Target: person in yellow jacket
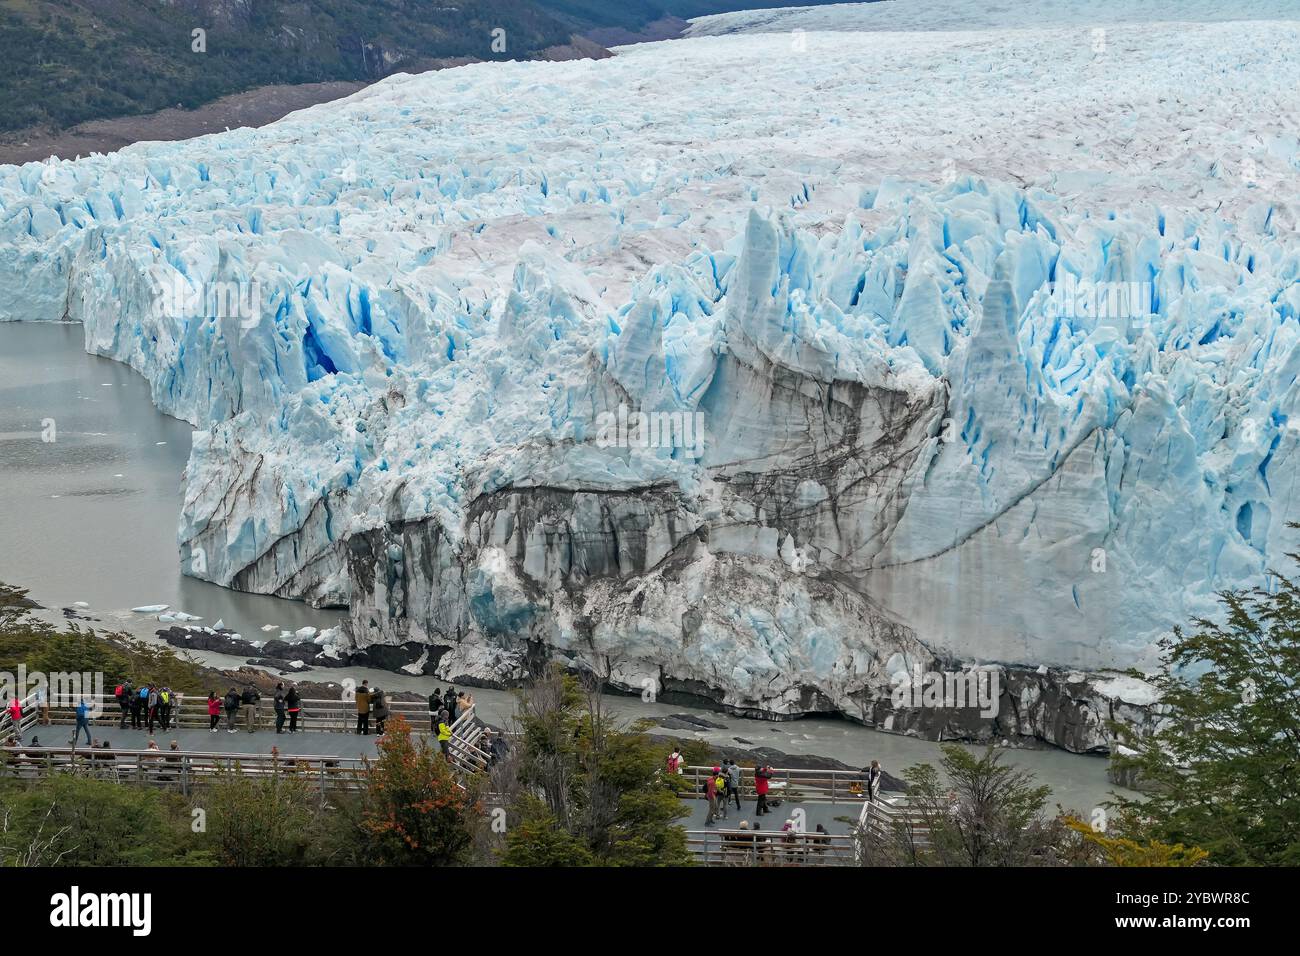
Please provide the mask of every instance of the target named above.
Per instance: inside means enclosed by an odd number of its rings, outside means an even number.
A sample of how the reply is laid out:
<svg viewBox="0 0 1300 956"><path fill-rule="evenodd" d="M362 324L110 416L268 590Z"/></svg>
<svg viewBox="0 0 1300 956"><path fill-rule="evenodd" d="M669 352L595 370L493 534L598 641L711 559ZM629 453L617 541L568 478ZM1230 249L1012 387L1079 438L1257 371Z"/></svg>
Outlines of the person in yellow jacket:
<svg viewBox="0 0 1300 956"><path fill-rule="evenodd" d="M449 750L451 735L451 729L448 723L449 717L448 711L444 708L438 712L437 735L437 739L441 750L444 757L449 759Z"/></svg>
<svg viewBox="0 0 1300 956"><path fill-rule="evenodd" d="M355 696L356 712L357 716L356 733L362 735L369 735L369 726L371 693L368 680L363 680L361 686L356 689Z"/></svg>

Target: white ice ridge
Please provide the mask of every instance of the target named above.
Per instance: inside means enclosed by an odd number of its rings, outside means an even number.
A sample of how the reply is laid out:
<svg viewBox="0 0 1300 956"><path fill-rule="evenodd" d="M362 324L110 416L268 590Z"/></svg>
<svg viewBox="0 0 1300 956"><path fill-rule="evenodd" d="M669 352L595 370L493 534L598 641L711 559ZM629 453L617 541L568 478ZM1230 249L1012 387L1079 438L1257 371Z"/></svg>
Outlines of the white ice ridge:
<svg viewBox="0 0 1300 956"><path fill-rule="evenodd" d="M491 64L393 79L268 126L73 161L0 168L0 319L81 320L88 350L129 363L150 379L158 406L197 424L179 536L186 572L244 589L353 604L354 641L466 641L447 661L502 671L523 635L568 653L627 661L627 678L655 670L722 689L741 705L814 687L838 703L881 674L892 651L913 641L960 658L1092 667L1143 663L1167 627L1210 609L1216 589L1254 583L1294 545L1300 264L1294 224L1298 167L1295 4L1246 5L1287 21L1154 23L1085 43L1095 4L1042 6L1062 14L1037 30L980 29L977 3L889 4L972 26L957 33L817 33L801 51L783 34L762 33L633 46L602 62ZM604 447L598 423L622 408L703 416L703 456L681 448Z"/></svg>
<svg viewBox="0 0 1300 956"><path fill-rule="evenodd" d="M1093 0L1084 4L1078 0L1015 0L1006 4L961 0L941 4L932 0L879 0L870 2L738 11L693 18L686 35L691 37L741 33L798 31L879 32L1023 31L1057 27L1078 28L1134 27L1153 22L1193 22L1206 23L1245 20L1293 20L1297 14L1294 0L1240 0L1231 4L1214 0ZM1091 45L1091 36L1083 36L1079 41Z"/></svg>

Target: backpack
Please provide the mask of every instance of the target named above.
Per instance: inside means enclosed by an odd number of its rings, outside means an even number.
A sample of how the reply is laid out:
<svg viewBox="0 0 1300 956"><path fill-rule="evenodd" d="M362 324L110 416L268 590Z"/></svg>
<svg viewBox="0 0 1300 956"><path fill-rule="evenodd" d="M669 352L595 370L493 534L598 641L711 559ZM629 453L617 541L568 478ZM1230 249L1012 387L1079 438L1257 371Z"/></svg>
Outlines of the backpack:
<svg viewBox="0 0 1300 956"><path fill-rule="evenodd" d="M114 697L120 700L124 694L124 685L120 684L116 686L114 693Z"/></svg>

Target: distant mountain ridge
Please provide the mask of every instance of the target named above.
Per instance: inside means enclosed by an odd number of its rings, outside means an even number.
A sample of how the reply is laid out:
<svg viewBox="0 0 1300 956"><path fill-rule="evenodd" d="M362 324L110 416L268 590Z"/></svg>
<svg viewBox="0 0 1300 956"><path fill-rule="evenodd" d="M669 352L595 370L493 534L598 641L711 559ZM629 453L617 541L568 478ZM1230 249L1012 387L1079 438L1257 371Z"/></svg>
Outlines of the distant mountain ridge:
<svg viewBox="0 0 1300 956"><path fill-rule="evenodd" d="M265 85L375 80L395 72L417 72L458 60L526 59L544 56L547 49L569 45L573 35L599 29L635 31L657 20L784 4L757 0L503 0L304 0L0 0L0 131L37 127L66 128L87 120L147 113L170 106L196 107L225 95Z"/></svg>

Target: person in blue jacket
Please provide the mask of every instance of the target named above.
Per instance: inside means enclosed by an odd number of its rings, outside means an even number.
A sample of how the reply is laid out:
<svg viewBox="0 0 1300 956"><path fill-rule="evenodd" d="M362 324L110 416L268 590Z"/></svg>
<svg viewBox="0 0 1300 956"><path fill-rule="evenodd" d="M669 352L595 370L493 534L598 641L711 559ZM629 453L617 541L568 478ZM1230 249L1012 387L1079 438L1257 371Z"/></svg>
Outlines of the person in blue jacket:
<svg viewBox="0 0 1300 956"><path fill-rule="evenodd" d="M89 708L83 696L80 700L76 708L76 722L73 739L70 743L75 746L79 735L84 729L87 745L92 744L92 740L89 723Z"/></svg>

